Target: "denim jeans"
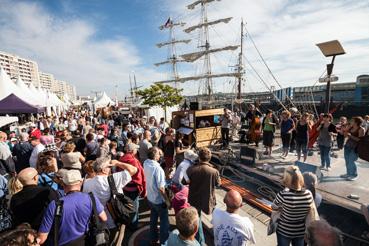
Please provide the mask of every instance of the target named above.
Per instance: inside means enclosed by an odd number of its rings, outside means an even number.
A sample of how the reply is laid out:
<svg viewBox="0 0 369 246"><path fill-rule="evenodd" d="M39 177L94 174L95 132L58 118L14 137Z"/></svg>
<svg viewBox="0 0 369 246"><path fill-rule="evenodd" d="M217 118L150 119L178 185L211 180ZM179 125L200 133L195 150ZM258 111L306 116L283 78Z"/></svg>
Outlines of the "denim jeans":
<svg viewBox="0 0 369 246"><path fill-rule="evenodd" d="M355 162L358 158L358 154L356 153L354 149L347 146L345 146L344 149L344 155L346 167L348 177L349 176L355 177L358 176L357 171L357 167Z"/></svg>
<svg viewBox="0 0 369 246"><path fill-rule="evenodd" d="M201 245L205 244L205 239L203 229L201 217L201 210L197 210L199 217L199 222L198 231L195 237L196 239L199 243Z"/></svg>
<svg viewBox="0 0 369 246"><path fill-rule="evenodd" d="M284 236L278 233L276 233L277 235L277 246L288 246L292 245L293 246L304 246L304 237L290 238Z"/></svg>
<svg viewBox="0 0 369 246"><path fill-rule="evenodd" d="M152 242L156 242L159 238L157 227L158 221L159 216L160 218L160 244L164 244L168 238L169 234L169 226L168 209L165 203L159 204L154 204L148 201L149 205L151 209L150 220L150 238Z"/></svg>
<svg viewBox="0 0 369 246"><path fill-rule="evenodd" d="M329 146L319 145L321 160L321 166L324 167L328 167L326 168L330 167L331 162L330 157L330 153L331 147Z"/></svg>
<svg viewBox="0 0 369 246"><path fill-rule="evenodd" d="M223 147L227 147L229 144L229 138L230 140L229 134L229 130L231 129L227 128L221 128L222 143Z"/></svg>
<svg viewBox="0 0 369 246"><path fill-rule="evenodd" d="M139 195L138 191L129 192L125 191L124 192L125 195L133 200L135 207L136 210L135 215L132 220L131 227L134 230L136 230L138 226L139 214Z"/></svg>

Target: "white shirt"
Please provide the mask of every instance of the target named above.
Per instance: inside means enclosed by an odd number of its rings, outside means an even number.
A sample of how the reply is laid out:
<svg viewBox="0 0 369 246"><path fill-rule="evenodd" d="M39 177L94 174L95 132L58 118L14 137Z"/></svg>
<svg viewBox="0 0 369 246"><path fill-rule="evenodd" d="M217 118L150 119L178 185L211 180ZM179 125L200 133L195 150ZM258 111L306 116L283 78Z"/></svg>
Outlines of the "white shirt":
<svg viewBox="0 0 369 246"><path fill-rule="evenodd" d="M252 223L249 218L240 216L239 214L233 213L229 213L220 209L216 208L213 212L212 222L213 226L214 238L214 246L246 246L248 241L252 242L254 244L256 243L254 235L254 227Z"/></svg>
<svg viewBox="0 0 369 246"><path fill-rule="evenodd" d="M105 211L107 215L107 225L109 229L114 228L115 224L108 210L107 209L106 204L109 200L111 196L110 187L108 181L108 176L98 175L93 178L85 180L83 186L83 192L93 192L94 194L99 200L104 207ZM113 176L118 193L123 193L123 188L131 181L131 177L129 173L125 170L120 172L114 173Z"/></svg>
<svg viewBox="0 0 369 246"><path fill-rule="evenodd" d="M189 180L187 173L187 169L191 166L192 163L188 160L186 159L182 161L177 168L173 177L172 181L176 183L181 184L183 178L185 179L188 184Z"/></svg>
<svg viewBox="0 0 369 246"><path fill-rule="evenodd" d="M29 162L30 166L31 167L36 168L37 166L37 162L39 153L40 153L45 149L44 145L40 143L41 144L36 145L33 150L31 154Z"/></svg>

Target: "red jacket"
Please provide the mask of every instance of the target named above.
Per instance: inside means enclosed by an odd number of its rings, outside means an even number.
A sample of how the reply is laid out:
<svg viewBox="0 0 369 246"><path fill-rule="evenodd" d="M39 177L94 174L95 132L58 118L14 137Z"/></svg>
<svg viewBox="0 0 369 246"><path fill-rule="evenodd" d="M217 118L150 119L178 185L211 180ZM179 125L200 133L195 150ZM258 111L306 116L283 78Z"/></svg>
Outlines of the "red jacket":
<svg viewBox="0 0 369 246"><path fill-rule="evenodd" d="M132 176L132 181L125 186L124 190L128 190L133 187L136 186L137 190L138 190L141 197L145 197L146 195L146 182L144 172L142 165L138 159L133 155L130 153L128 153L121 157L119 161L130 164L138 169L138 170L136 174Z"/></svg>

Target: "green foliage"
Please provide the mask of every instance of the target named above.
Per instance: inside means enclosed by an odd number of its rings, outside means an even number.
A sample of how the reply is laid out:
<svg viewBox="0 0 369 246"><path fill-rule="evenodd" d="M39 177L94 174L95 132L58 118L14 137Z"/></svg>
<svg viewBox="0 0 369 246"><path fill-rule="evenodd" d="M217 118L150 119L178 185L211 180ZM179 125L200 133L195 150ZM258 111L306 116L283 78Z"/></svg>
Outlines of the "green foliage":
<svg viewBox="0 0 369 246"><path fill-rule="evenodd" d="M165 84L153 84L148 88L136 91L137 95L142 96L140 97L144 100L143 104L151 106L160 106L164 108L169 107L171 107L177 105L183 100L183 95L182 97L181 93L184 89L178 89Z"/></svg>

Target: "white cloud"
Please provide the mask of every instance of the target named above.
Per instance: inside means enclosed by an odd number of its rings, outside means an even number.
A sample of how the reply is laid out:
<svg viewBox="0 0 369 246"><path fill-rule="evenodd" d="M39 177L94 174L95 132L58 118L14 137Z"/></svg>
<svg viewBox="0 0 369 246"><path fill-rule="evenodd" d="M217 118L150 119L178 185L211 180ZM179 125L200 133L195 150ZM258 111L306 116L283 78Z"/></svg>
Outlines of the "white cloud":
<svg viewBox="0 0 369 246"><path fill-rule="evenodd" d="M208 12L209 20L227 17L234 17L229 25L220 24L215 27L210 28L210 39L213 47L239 42L239 28L241 17L247 22L247 27L268 64L282 86L309 85L313 84L321 74L329 59L324 58L315 44L321 42L335 39L339 39L348 54L337 57L334 72L339 75L341 82L354 81L357 75L364 73L369 73L369 21L369 3L365 0L356 1L338 0L331 0L323 1L319 0L297 1L278 0L274 1L266 0L253 1L249 0L223 0L219 2L216 1L208 5ZM172 12L190 25L198 23L200 19L199 6L194 10L187 10L186 5L194 0L170 1ZM249 38L245 38L245 54L269 85L273 85L278 88L266 69L262 64ZM214 67L213 71L229 71L231 62L235 63L237 58L237 52L233 52L231 56L223 52L212 59ZM252 91L265 90L265 86L250 74L250 67L246 64L247 89ZM225 87L230 90L231 86L225 86L230 79L225 79L216 81L216 89L223 92ZM190 83L183 86L188 90L194 87ZM180 48L187 52L189 48ZM191 73L191 67L185 69Z"/></svg>
<svg viewBox="0 0 369 246"><path fill-rule="evenodd" d="M82 94L89 94L91 90L105 90L112 96L115 90L114 85L118 84L119 96L128 95L129 84L128 75L132 70L140 72L136 75L140 81L149 81L163 76L152 69L143 67L136 47L125 37L117 37L98 41L95 37L98 31L95 26L86 20L75 18L59 18L51 14L39 4L28 2L0 1L0 42L1 50L13 53L37 61L41 71L52 73L58 79L68 81L77 86L77 93Z"/></svg>

